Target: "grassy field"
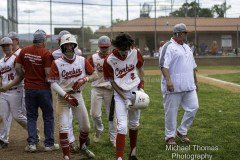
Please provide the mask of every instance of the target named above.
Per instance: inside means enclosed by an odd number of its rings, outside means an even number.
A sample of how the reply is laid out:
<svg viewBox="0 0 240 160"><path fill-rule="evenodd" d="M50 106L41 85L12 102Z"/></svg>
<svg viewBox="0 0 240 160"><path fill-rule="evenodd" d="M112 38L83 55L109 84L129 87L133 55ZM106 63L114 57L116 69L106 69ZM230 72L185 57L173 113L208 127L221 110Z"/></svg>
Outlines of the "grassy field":
<svg viewBox="0 0 240 160"><path fill-rule="evenodd" d="M208 76L214 78L219 79L225 81L232 82L233 83L240 84L240 73L232 73L230 74L222 74L210 75Z"/></svg>
<svg viewBox="0 0 240 160"><path fill-rule="evenodd" d="M200 70L204 69L204 70L208 69L206 70L240 70L240 66L198 66L199 71ZM145 66L144 69L147 70L159 70L159 67L157 66Z"/></svg>
<svg viewBox="0 0 240 160"><path fill-rule="evenodd" d="M240 127L239 118L240 112L239 105L240 95L236 94L204 84L200 84L199 92L198 94L200 107L195 120L189 131L189 136L192 141L190 145L190 150L186 151L171 151L167 150L164 140L164 115L162 101L162 96L160 90L160 78L157 76L148 76L146 79L145 91L150 95L151 102L149 108L143 111L141 115L141 123L139 132L138 147L138 156L140 160L164 160L179 159L171 157L174 154L178 154L184 156L186 153L188 156L195 155L199 156L204 154L211 155L213 160L237 160L240 155L239 151L240 143L239 139ZM97 144L91 143L91 148L96 155L96 159L101 160L111 160L115 159L115 150L111 145L108 139L106 120L105 113L103 117L105 128L101 141ZM90 101L90 87L86 86L84 93L85 102L89 109ZM129 142L127 141L125 148L125 154L126 160L129 153ZM179 111L178 124L180 120L183 113L181 108ZM179 147L188 146L177 141ZM194 145L199 145L199 150L194 150ZM187 157L182 159L188 159Z"/></svg>

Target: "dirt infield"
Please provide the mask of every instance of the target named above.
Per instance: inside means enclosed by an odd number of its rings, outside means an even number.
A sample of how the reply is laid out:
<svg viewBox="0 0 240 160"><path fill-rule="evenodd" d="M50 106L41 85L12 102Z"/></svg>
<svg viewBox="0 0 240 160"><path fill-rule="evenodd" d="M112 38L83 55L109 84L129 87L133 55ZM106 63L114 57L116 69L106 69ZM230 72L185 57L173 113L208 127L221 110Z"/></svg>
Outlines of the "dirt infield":
<svg viewBox="0 0 240 160"><path fill-rule="evenodd" d="M14 121L13 122L10 133L10 139L8 147L3 149L0 149L0 160L59 160L63 159L62 157L62 153L61 151L45 152L43 150L42 143L41 141L40 149L38 152L34 153L26 153L24 150L24 149L27 144L27 140L26 142L27 136L27 131L24 131L22 127ZM43 127L41 113L40 109L39 111L39 115L38 126L40 128L41 140L42 141L44 140ZM55 140L58 144L58 133L56 129L55 130L55 136L53 136L57 139ZM56 119L55 122L57 122ZM54 127L57 128L57 126Z"/></svg>

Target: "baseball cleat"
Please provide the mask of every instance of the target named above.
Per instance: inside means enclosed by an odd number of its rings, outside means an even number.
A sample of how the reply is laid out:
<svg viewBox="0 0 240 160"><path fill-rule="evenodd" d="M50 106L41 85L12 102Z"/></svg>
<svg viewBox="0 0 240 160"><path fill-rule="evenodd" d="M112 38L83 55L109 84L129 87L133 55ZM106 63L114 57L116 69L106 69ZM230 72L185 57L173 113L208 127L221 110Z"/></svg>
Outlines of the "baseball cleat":
<svg viewBox="0 0 240 160"><path fill-rule="evenodd" d="M176 136L182 141L180 142L186 143L190 143L190 139L186 136L188 135L183 135L177 131L177 135Z"/></svg>
<svg viewBox="0 0 240 160"><path fill-rule="evenodd" d="M95 133L93 139L94 142L97 143L99 142L101 135L102 134L99 134Z"/></svg>
<svg viewBox="0 0 240 160"><path fill-rule="evenodd" d="M169 145L176 145L175 138L174 137L170 137L172 138L169 138L166 140L166 144Z"/></svg>
<svg viewBox="0 0 240 160"><path fill-rule="evenodd" d="M88 158L94 158L95 156L95 154L88 149L86 148L88 147L83 147L80 151L80 153Z"/></svg>
<svg viewBox="0 0 240 160"><path fill-rule="evenodd" d="M70 159L66 154L63 159L64 160L70 160Z"/></svg>
<svg viewBox="0 0 240 160"><path fill-rule="evenodd" d="M8 143L6 143L1 140L0 141L0 149L2 149L8 147Z"/></svg>
<svg viewBox="0 0 240 160"><path fill-rule="evenodd" d="M75 153L79 152L80 149L77 143L75 141L71 143L70 144L70 151L71 153Z"/></svg>
<svg viewBox="0 0 240 160"><path fill-rule="evenodd" d="M129 156L129 160L138 160L136 156Z"/></svg>
<svg viewBox="0 0 240 160"><path fill-rule="evenodd" d="M55 145L45 147L44 150L44 151L48 152L49 151L54 151L59 149L59 144L53 144Z"/></svg>
<svg viewBox="0 0 240 160"><path fill-rule="evenodd" d="M26 152L36 152L37 150L36 145L35 144L31 145L30 144L26 146L25 149Z"/></svg>

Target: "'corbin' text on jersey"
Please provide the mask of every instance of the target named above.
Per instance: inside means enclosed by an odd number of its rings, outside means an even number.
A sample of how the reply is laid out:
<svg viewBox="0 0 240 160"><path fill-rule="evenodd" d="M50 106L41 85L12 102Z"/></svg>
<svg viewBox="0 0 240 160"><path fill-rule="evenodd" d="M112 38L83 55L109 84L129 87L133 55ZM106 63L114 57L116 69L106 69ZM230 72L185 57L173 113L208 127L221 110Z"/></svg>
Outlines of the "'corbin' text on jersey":
<svg viewBox="0 0 240 160"><path fill-rule="evenodd" d="M1 69L1 74L7 73L7 72L11 71L11 67L9 66L7 66Z"/></svg>
<svg viewBox="0 0 240 160"><path fill-rule="evenodd" d="M122 69L116 68L115 71L115 75L119 78L123 78L125 75L133 70L134 70L135 66L132 64L129 65L127 64L126 63L126 67Z"/></svg>
<svg viewBox="0 0 240 160"><path fill-rule="evenodd" d="M82 74L82 70L81 69L77 69L73 68L72 70L68 71L64 70L62 71L62 75L63 79L69 79L73 77L77 77L81 75Z"/></svg>

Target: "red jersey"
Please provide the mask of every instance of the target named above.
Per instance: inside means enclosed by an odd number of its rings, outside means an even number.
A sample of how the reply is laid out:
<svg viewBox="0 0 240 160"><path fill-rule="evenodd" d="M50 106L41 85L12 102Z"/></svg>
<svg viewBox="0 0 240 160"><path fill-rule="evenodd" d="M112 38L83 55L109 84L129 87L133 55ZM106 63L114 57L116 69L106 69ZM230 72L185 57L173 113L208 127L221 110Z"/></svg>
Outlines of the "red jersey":
<svg viewBox="0 0 240 160"><path fill-rule="evenodd" d="M135 49L130 50L127 55L123 56L120 55L117 49L114 49L112 53L105 59L103 66L104 77L105 79L110 81L114 80L116 84L124 90L130 90L136 86L140 83L140 79L138 75L137 70L143 66L144 61L142 57L140 52L134 48Z"/></svg>
<svg viewBox="0 0 240 160"><path fill-rule="evenodd" d="M24 80L24 84L25 84L24 88L27 89L48 89L50 88L50 84L47 81L45 73L45 68L50 68L53 60L53 58L50 52L45 48L39 46L31 45L33 46L29 46L22 49L19 55L16 60L16 63L18 63L22 65L25 71Z"/></svg>

